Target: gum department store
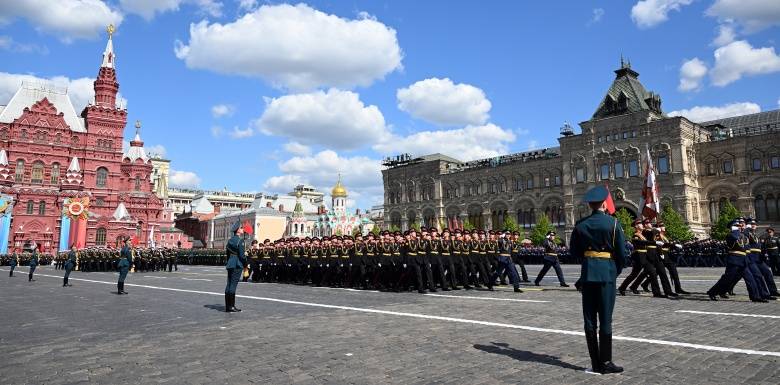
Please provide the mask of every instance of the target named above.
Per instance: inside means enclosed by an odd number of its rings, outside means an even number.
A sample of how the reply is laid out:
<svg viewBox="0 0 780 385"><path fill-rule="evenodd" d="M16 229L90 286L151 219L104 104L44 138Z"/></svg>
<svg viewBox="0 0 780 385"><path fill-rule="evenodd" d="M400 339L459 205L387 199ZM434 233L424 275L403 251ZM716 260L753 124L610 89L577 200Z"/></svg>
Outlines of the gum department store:
<svg viewBox="0 0 780 385"><path fill-rule="evenodd" d="M660 96L646 90L629 63L622 63L612 84L590 120L580 123L581 133L576 134L568 124L562 128L558 147L466 162L441 154L413 157L406 154L385 160L383 174L385 224L405 230L413 223L429 226L460 228L467 221L479 229L502 229L505 218L512 217L521 228L530 229L541 214L546 216L567 237L575 221L591 212L581 201L586 190L597 184L608 182L617 208L624 207L635 216L639 209L646 149L650 151L658 176L662 204L671 204L684 218L698 237L707 237L709 226L716 220L722 203L730 201L743 213L757 218L763 225L780 225L780 110L776 110L700 123L694 123L684 117L668 117L662 112Z"/></svg>

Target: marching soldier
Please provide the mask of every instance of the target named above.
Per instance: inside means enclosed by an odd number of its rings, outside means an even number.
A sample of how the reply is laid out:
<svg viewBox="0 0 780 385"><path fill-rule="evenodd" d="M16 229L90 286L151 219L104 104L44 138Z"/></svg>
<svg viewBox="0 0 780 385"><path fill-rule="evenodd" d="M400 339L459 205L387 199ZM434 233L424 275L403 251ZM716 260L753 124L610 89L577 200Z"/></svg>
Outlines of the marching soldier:
<svg viewBox="0 0 780 385"><path fill-rule="evenodd" d="M117 294L129 294L124 291L124 282L128 273L133 262L133 252L131 248L131 244L130 238L127 238L123 247L120 253L120 258L117 264L117 267L119 271L119 274L117 286Z"/></svg>
<svg viewBox="0 0 780 385"><path fill-rule="evenodd" d="M16 252L17 251L14 251L11 256L10 261L10 268L9 277L13 277L14 270L18 263L18 256Z"/></svg>
<svg viewBox="0 0 780 385"><path fill-rule="evenodd" d="M555 271L561 287L570 287L566 283L564 277L558 258L558 254L554 240L556 233L553 231L549 231L546 235L543 245L545 252L544 257L544 264L537 277L534 283L536 286L540 286L541 281L551 267L553 267Z"/></svg>
<svg viewBox="0 0 780 385"><path fill-rule="evenodd" d="M35 244L32 250L32 254L28 265L29 267L28 282L36 281L33 279L33 275L39 261L38 250L38 246L39 245Z"/></svg>
<svg viewBox="0 0 780 385"><path fill-rule="evenodd" d="M500 277L505 270L509 273L510 281L514 288L514 292L521 293L523 292L519 287L519 279L518 274L511 257L512 249L512 243L509 238L510 236L509 232L501 233L498 243L498 254L497 259L498 263L498 267L493 275L490 279L490 282L494 282L496 278Z"/></svg>
<svg viewBox="0 0 780 385"><path fill-rule="evenodd" d="M763 242L762 247L764 251L764 254L768 257L771 270L775 276L780 276L780 240L775 236L775 232L773 228L770 227L766 229L766 235Z"/></svg>
<svg viewBox="0 0 780 385"><path fill-rule="evenodd" d="M75 266L77 256L75 244L74 243L71 247L67 260L64 265L65 272L63 284L63 287L67 287L72 286L68 281L71 272Z"/></svg>
<svg viewBox="0 0 780 385"><path fill-rule="evenodd" d="M582 259L581 278L582 305L583 309L585 334L593 372L602 374L619 373L624 369L612 363L612 315L614 307L616 291L616 277L620 274L625 256L624 237L622 228L616 219L605 213L606 207L604 202L608 195L608 191L603 185L590 189L583 197L593 211L591 215L577 222L570 238L571 253L573 257Z"/></svg>

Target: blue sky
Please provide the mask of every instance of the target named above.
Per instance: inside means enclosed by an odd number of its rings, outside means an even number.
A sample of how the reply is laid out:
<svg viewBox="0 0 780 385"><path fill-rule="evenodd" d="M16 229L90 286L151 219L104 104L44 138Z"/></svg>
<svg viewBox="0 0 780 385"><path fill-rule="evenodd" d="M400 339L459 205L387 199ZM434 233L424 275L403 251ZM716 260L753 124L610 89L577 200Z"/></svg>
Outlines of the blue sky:
<svg viewBox="0 0 780 385"><path fill-rule="evenodd" d="M0 104L6 103L25 75L68 84L77 111L88 101L106 41L105 25L118 24L114 38L120 93L128 102L129 122L125 137L131 138L135 119L143 122L142 136L147 145L172 160L174 185L241 191L287 192L295 183L306 182L328 191L340 172L358 208L381 202L381 157L406 152L419 155L438 151L464 160L557 145L558 130L565 120L576 123L589 119L612 80L622 53L630 62L647 88L662 95L664 111L700 120L775 109L780 101L780 58L777 54L780 6L775 0L737 0L549 1L490 1L479 3L461 1L313 1L305 3L199 0L62 0L55 3L40 0L0 1Z"/></svg>

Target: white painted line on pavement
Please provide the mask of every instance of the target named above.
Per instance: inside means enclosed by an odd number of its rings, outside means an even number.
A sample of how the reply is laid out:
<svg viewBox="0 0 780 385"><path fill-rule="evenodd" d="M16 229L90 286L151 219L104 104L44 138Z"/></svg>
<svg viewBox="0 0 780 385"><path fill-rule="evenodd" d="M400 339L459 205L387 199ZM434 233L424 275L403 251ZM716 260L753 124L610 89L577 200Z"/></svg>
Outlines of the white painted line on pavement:
<svg viewBox="0 0 780 385"><path fill-rule="evenodd" d="M167 277L151 276L138 276L138 278L153 278L160 279L164 279Z"/></svg>
<svg viewBox="0 0 780 385"><path fill-rule="evenodd" d="M780 316L776 315L749 314L736 313L718 312L695 311L691 310L677 310L676 313L688 313L692 314L713 315L735 316L742 317L767 318L776 319L780 319Z"/></svg>
<svg viewBox="0 0 780 385"><path fill-rule="evenodd" d="M207 279L189 278L182 278L184 277L180 278L183 280L194 281L204 281L211 282L214 280Z"/></svg>
<svg viewBox="0 0 780 385"><path fill-rule="evenodd" d="M479 300L507 301L514 302L519 302L542 303L547 303L550 301L540 300L517 299L503 298L484 297L472 296L452 295L438 294L424 294L427 296L454 298L472 299Z"/></svg>
<svg viewBox="0 0 780 385"><path fill-rule="evenodd" d="M313 307L351 311L373 314L378 314L432 320L503 328L576 336L584 336L584 332L501 323L440 316L365 308L305 302L247 295L236 295L236 297L271 302ZM643 338L613 335L613 340L618 340L668 346L681 347L702 350L753 355L780 357L780 352L733 348L699 344ZM224 293L162 287L137 284L126 284L134 287L177 292L219 296L223 297ZM70 279L79 281L115 285L111 282L74 278ZM38 274L40 276L60 279L62 277L43 274ZM1 268L0 271L8 271Z"/></svg>

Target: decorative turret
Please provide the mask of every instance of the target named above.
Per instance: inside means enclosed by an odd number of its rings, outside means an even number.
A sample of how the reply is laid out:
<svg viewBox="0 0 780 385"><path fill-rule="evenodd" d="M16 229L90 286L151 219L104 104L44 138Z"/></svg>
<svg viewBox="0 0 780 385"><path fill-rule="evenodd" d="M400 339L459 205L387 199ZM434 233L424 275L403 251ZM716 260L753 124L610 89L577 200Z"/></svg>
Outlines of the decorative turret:
<svg viewBox="0 0 780 385"><path fill-rule="evenodd" d="M632 69L630 61L625 61L621 55L620 69L615 70L616 77L596 111L593 115L592 119L598 119L644 111L650 111L658 115L659 117L664 115L661 109L661 100L660 96L646 90L638 78L640 74Z"/></svg>
<svg viewBox="0 0 780 385"><path fill-rule="evenodd" d="M337 184L333 187L331 195L332 201L332 207L333 211L336 215L341 216L346 215L346 199L348 195L346 189L343 185L341 181L341 174L339 174Z"/></svg>
<svg viewBox="0 0 780 385"><path fill-rule="evenodd" d="M78 158L74 156L71 161L69 166L66 172L64 180L62 182L62 188L68 190L81 189L83 186L83 176L79 165Z"/></svg>
<svg viewBox="0 0 780 385"><path fill-rule="evenodd" d="M136 131L134 139L130 142L130 146L127 152L124 154L123 159L129 159L131 163L135 162L138 159L142 159L145 164L149 159L143 147L144 143L141 139L140 134L141 122L136 120L135 125Z"/></svg>
<svg viewBox="0 0 780 385"><path fill-rule="evenodd" d="M132 218L129 212L123 202L120 202L114 212L112 216L116 221L130 221L133 219Z"/></svg>
<svg viewBox="0 0 780 385"><path fill-rule="evenodd" d="M11 185L14 181L14 177L9 167L9 165L6 150L3 148L0 152L0 185Z"/></svg>
<svg viewBox="0 0 780 385"><path fill-rule="evenodd" d="M95 105L107 108L116 109L116 96L118 92L119 85L116 78L115 65L115 55L113 50L112 37L115 29L113 25L109 25L107 29L109 37L103 56L102 63L97 78L94 83L95 99Z"/></svg>

